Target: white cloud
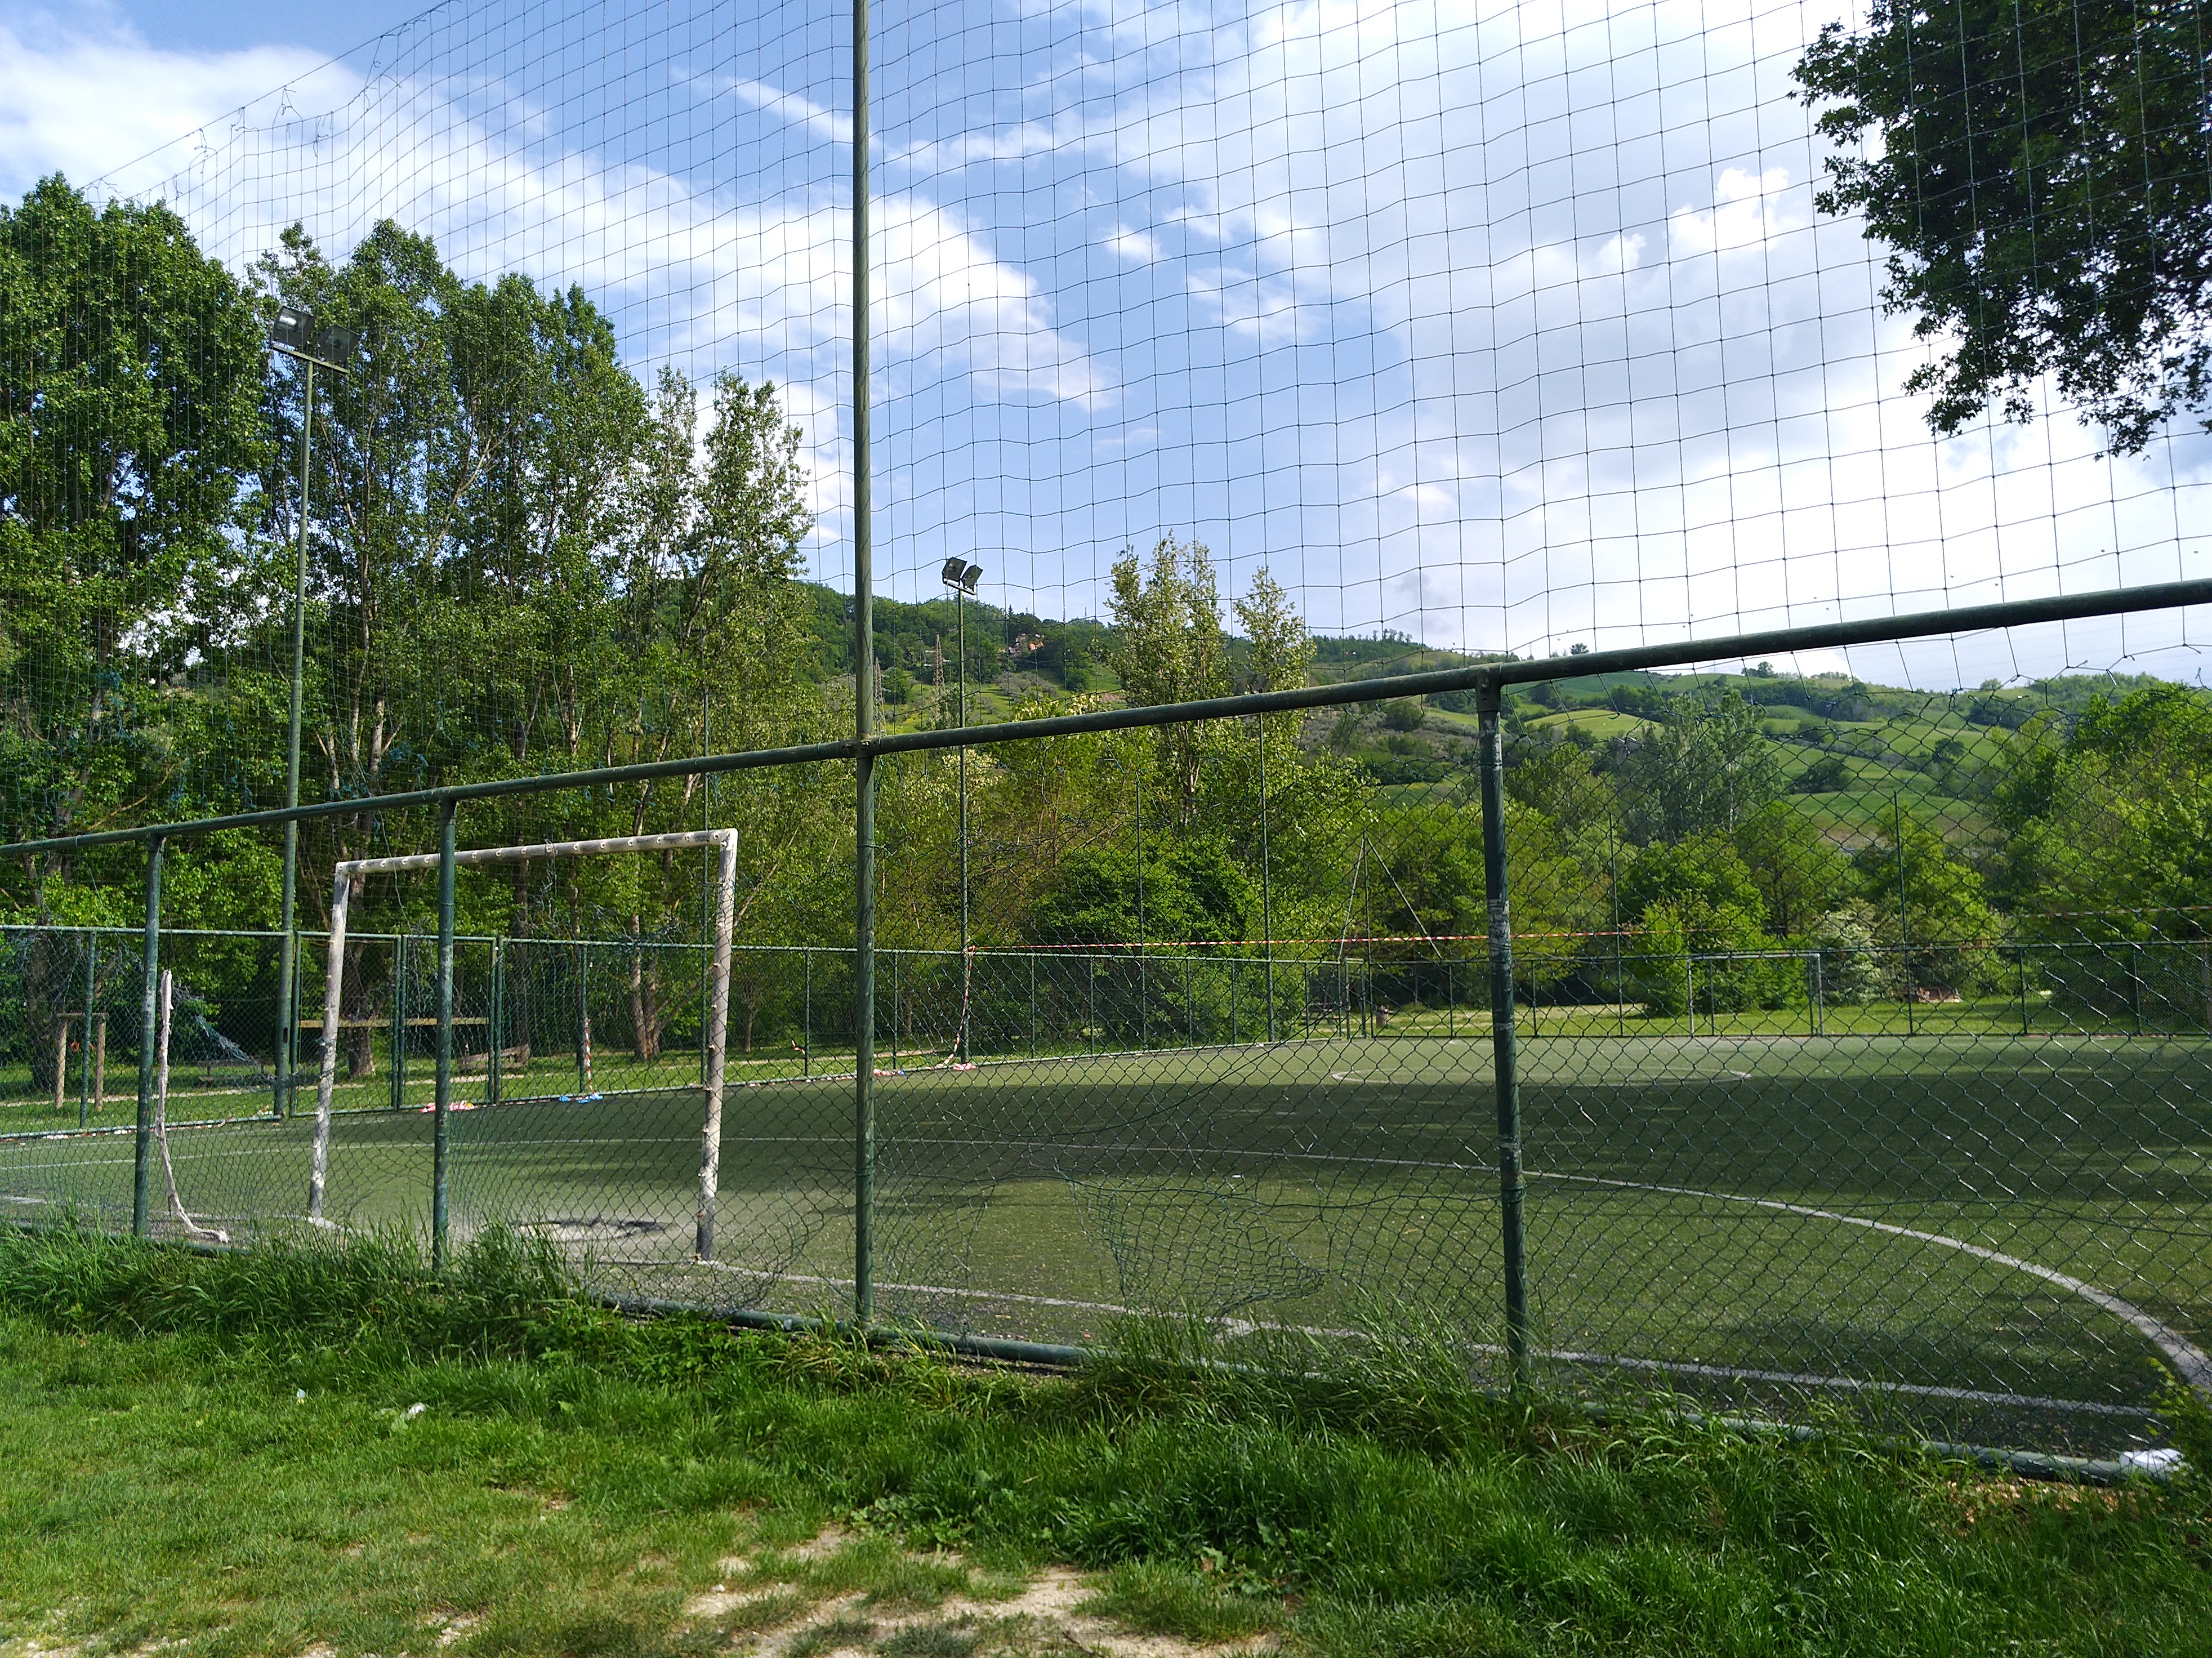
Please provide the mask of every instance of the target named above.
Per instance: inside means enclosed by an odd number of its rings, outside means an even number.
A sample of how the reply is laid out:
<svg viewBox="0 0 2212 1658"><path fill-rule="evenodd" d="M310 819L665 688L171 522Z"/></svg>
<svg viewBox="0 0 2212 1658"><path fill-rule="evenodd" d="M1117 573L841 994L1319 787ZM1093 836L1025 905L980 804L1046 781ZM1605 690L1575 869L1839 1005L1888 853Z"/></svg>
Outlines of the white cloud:
<svg viewBox="0 0 2212 1658"><path fill-rule="evenodd" d="M0 25L0 191L17 198L37 179L58 171L83 185L186 134L204 131L210 143L222 140L225 117L276 87L312 77L324 55L304 47L275 45L227 52L201 53L155 48L128 25L95 9L67 20L33 12Z"/></svg>
<svg viewBox="0 0 2212 1658"><path fill-rule="evenodd" d="M1755 173L1740 166L1723 168L1713 189L1713 205L1705 210L1682 206L1669 217L1670 244L1675 257L1762 249L1785 230L1809 225L1810 215L1789 215L1790 177L1786 167L1769 167Z"/></svg>
<svg viewBox="0 0 2212 1658"><path fill-rule="evenodd" d="M1901 383L1928 349L1878 305L1878 252L1812 208L1820 156L1786 72L1819 17L1783 0L1304 0L1242 8L1176 0L1084 0L1079 8L956 0L952 8L880 22L876 209L879 565L896 582L926 578L941 554L988 543L1010 599L1047 612L1094 606L1105 561L1170 527L1207 538L1237 580L1267 562L1320 624L1542 653L2161 578L2204 570L2212 444L2193 440L2112 464L2069 416L1936 443ZM254 253L297 213L339 248L380 213L434 234L461 270L579 282L616 318L634 361L774 376L807 429L830 542L847 527L849 258L839 19L682 37L639 22L605 0L548 16L523 0L489 0L411 58L404 42L370 92L319 126L269 102L179 157L179 200L234 259ZM88 82L154 79L166 57L128 43L115 70L93 60L37 116L9 155L52 146ZM73 45L48 42L29 75L57 79Z"/></svg>

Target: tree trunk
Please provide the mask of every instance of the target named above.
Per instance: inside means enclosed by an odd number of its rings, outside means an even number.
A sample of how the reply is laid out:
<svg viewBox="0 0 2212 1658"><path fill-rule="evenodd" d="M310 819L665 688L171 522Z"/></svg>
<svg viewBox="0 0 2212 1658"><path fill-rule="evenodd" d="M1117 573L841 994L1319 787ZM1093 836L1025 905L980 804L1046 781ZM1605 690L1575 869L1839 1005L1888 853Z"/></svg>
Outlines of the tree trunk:
<svg viewBox="0 0 2212 1658"><path fill-rule="evenodd" d="M658 972L647 974L644 963L645 952L635 944L641 928L641 917L631 917L633 942L629 979L629 1005L635 1056L641 1064L650 1064L659 1057L662 1020L658 1006Z"/></svg>

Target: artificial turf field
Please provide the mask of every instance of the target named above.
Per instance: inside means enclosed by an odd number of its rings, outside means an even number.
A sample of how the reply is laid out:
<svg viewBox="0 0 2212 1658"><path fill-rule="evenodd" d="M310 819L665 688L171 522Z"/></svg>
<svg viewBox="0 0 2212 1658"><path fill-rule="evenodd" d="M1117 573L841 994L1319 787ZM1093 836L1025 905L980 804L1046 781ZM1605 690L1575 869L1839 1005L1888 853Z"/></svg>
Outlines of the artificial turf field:
<svg viewBox="0 0 2212 1658"><path fill-rule="evenodd" d="M1547 1353L1899 1384L1882 1408L1942 1430L2109 1449L2141 1434L2162 1333L2169 1359L2212 1333L2212 1048L2203 1039L2004 1034L1989 1029L1920 1035L1534 1035L1521 1042L1529 1272L1539 1344ZM1494 1335L1501 1303L1492 1049L1484 1039L1395 1036L910 1069L878 1080L878 1314L1045 1341L1093 1339L1132 1304L1334 1329L1413 1306ZM852 1281L852 1083L848 1074L752 1083L737 1065L726 1105L715 1265L691 1261L701 1097L695 1086L513 1102L453 1115L454 1224L509 1221L560 1238L606 1287L709 1304L840 1309ZM235 1233L301 1213L312 1122L260 1117L170 1135L180 1197L197 1221ZM348 1227L422 1224L428 1213L431 1121L420 1112L352 1108L336 1118L328 1212ZM21 1213L129 1213L131 1137L110 1133L0 1139L0 1201ZM2100 1406L2086 1412L1947 1396L1949 1389ZM1642 1375L1692 1386L1715 1378L1679 1368ZM167 1208L158 1156L153 1207Z"/></svg>

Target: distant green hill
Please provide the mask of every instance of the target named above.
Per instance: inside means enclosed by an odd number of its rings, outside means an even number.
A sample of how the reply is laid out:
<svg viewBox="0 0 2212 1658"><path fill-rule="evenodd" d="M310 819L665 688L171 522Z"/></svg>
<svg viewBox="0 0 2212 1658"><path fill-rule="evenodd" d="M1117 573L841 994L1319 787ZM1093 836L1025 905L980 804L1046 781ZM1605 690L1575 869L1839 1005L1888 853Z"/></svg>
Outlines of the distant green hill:
<svg viewBox="0 0 2212 1658"><path fill-rule="evenodd" d="M1505 704L1515 761L1565 743L1586 747L1600 771L1690 701L1736 695L1762 708L1761 730L1778 747L1793 799L1832 829L1854 839L1859 802L1881 798L1924 817L1965 823L1987 795L2008 735L2045 711L2068 720L2100 699L2112 701L2154 681L2151 676L2061 675L2009 687L1990 681L1972 690L1929 691L1873 683L1841 674L1787 675L1761 666L1745 672L1682 674L1632 671L1570 677L1514 689ZM1016 695L1112 691L1110 625L1093 619L1049 619L975 600L966 604L968 675L975 720L1005 719ZM1356 758L1378 785L1437 785L1468 774L1474 762L1475 712L1472 693L1448 693L1420 700L1320 712L1310 720L1307 740ZM878 598L873 610L891 721L927 716L930 686L955 679L957 618L951 598L911 604ZM1313 679L1328 684L1514 659L1441 649L1389 629L1375 635L1316 637ZM811 586L816 671L824 681L852 673L849 598ZM1243 654L1244 641L1231 637L1231 657Z"/></svg>

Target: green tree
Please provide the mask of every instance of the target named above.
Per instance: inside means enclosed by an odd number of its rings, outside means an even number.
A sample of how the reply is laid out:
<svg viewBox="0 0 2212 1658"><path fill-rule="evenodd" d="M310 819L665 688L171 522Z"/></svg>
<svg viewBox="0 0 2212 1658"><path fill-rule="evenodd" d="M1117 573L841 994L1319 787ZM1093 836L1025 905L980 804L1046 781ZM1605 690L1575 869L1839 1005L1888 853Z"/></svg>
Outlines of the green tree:
<svg viewBox="0 0 2212 1658"><path fill-rule="evenodd" d="M1221 620L1218 581L1210 553L1201 542L1185 546L1170 532L1155 545L1147 570L1131 550L1113 564L1110 608L1115 627L1110 658L1128 702L1139 706L1158 706L1221 696L1229 688L1229 653ZM1197 811L1204 751L1212 733L1195 724L1160 727L1156 739L1177 822L1188 824Z"/></svg>
<svg viewBox="0 0 2212 1658"><path fill-rule="evenodd" d="M1640 843L1679 839L1717 829L1730 832L1771 802L1781 790L1781 771L1777 745L1763 732L1756 708L1736 696L1723 694L1708 700L1683 697L1671 705L1669 719L1640 738L1623 768L1621 788L1624 815L1630 837Z"/></svg>
<svg viewBox="0 0 2212 1658"><path fill-rule="evenodd" d="M2033 387L2043 375L2106 429L2115 451L2135 452L2176 411L2212 411L2212 130L2207 119L2207 35L2203 0L1948 0L1926 6L1875 0L1862 32L1829 24L1795 70L1831 149L1822 211L1863 216L1867 236L1888 244L1887 302L1917 313L1916 332L1942 353L1907 379L1908 391L1933 394L1929 423L1948 436L1994 403L2012 420L2031 418Z"/></svg>
<svg viewBox="0 0 2212 1658"><path fill-rule="evenodd" d="M1772 802L1755 811L1737 825L1731 841L1759 892L1769 926L1777 935L1789 938L1804 934L1850 889L1850 873L1848 858L1830 842L1812 818L1783 802Z"/></svg>
<svg viewBox="0 0 2212 1658"><path fill-rule="evenodd" d="M1759 882L1729 835L1716 828L1675 842L1649 845L1638 853L1621 879L1622 910L1642 934L1627 944L1631 984L1653 1013L1680 1014L1693 993L1699 1008L1714 1011L1781 1004L1798 988L1787 964L1756 958L1777 947ZM1691 964L1692 956L1716 958Z"/></svg>
<svg viewBox="0 0 2212 1658"><path fill-rule="evenodd" d="M1853 859L1866 918L1892 964L1892 976L1906 993L1922 990L1954 990L1965 994L1989 984L1994 969L1998 924L1980 873L1957 856L1938 832L1907 817L1900 838L1895 834L1865 846Z"/></svg>
<svg viewBox="0 0 2212 1658"><path fill-rule="evenodd" d="M2049 775L2039 789L2041 811L2021 827L2008 850L2002 890L2042 936L2113 939L2204 936L2212 895L2212 704L2201 691L2162 685L2090 706L2062 743L2048 752Z"/></svg>
<svg viewBox="0 0 2212 1658"><path fill-rule="evenodd" d="M267 446L259 412L264 347L250 299L220 264L199 252L183 222L167 207L116 202L98 211L58 175L40 182L16 209L0 208L0 833L13 840L113 825L155 800L172 816L202 809L218 780L197 767L240 768L268 736L256 726L246 744L221 754L202 729L222 716L203 693L195 664L227 624L234 588L252 586L240 535L252 509L249 481ZM74 864L58 855L32 872L39 881L70 879Z"/></svg>

